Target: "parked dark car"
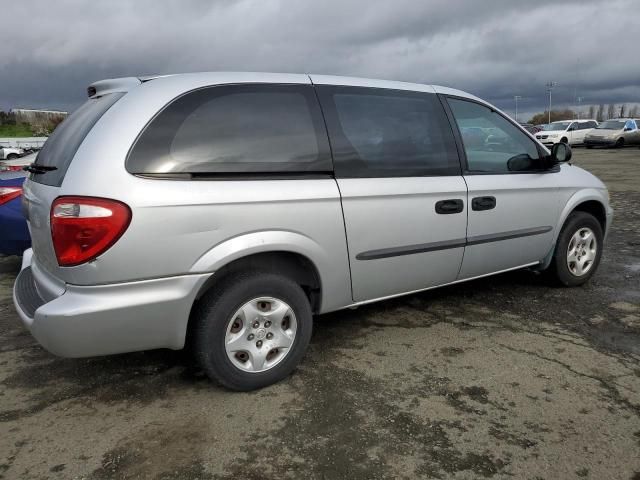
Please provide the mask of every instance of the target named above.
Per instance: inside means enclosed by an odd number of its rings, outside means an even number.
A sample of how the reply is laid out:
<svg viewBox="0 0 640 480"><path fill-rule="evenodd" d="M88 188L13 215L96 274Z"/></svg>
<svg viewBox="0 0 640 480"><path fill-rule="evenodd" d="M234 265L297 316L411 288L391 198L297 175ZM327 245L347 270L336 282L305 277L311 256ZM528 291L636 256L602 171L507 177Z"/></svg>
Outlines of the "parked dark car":
<svg viewBox="0 0 640 480"><path fill-rule="evenodd" d="M21 207L22 193L22 186L27 174L25 171L11 171L7 172L0 172L0 254L11 255L20 255L31 246L31 241L27 223L22 213Z"/></svg>
<svg viewBox="0 0 640 480"><path fill-rule="evenodd" d="M521 123L520 125L531 134L533 135L538 132L541 131L541 127L528 123Z"/></svg>

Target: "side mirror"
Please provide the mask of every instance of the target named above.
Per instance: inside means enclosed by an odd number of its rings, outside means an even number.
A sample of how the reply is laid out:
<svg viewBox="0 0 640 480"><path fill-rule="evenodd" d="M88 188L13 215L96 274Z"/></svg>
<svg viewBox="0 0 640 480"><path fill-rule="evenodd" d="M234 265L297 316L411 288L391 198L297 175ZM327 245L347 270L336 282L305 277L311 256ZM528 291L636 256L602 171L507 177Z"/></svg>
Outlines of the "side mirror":
<svg viewBox="0 0 640 480"><path fill-rule="evenodd" d="M630 131L633 129L629 127L625 127L624 129L625 133L626 131Z"/></svg>
<svg viewBox="0 0 640 480"><path fill-rule="evenodd" d="M569 127L567 131L570 131L568 132L573 131L577 129L573 127Z"/></svg>
<svg viewBox="0 0 640 480"><path fill-rule="evenodd" d="M559 163L567 162L571 160L572 156L571 147L567 144L562 142L554 144L551 150L551 161L552 165Z"/></svg>

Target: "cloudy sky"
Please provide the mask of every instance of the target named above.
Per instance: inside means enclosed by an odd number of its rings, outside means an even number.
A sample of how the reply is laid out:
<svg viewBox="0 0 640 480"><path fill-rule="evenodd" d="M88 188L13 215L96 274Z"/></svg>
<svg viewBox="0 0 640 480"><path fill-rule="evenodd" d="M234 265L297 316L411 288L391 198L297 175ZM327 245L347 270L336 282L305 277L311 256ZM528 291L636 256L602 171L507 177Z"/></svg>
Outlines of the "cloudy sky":
<svg viewBox="0 0 640 480"><path fill-rule="evenodd" d="M583 97L583 104L640 102L640 1L636 0L319 0L184 0L88 1L6 0L1 11L5 33L0 44L0 109L20 107L75 109L84 99L87 84L99 79L140 74L223 70L327 73L447 85L475 93L512 113L515 95L523 96L518 107L525 114L544 109L546 102L545 83L551 80L559 82L553 93L554 105L571 106L577 97Z"/></svg>

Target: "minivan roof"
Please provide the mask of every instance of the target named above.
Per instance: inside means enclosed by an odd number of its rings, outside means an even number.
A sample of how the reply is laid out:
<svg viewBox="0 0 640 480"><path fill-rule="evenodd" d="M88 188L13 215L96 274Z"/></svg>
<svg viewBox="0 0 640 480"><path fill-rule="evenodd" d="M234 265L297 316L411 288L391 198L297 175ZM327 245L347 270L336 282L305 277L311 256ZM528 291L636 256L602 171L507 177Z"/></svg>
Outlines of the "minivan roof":
<svg viewBox="0 0 640 480"><path fill-rule="evenodd" d="M125 77L101 80L90 84L87 90L88 96L92 98L115 92L126 92L135 87L147 82L168 77L180 77L185 80L185 84L189 83L188 79L192 79L193 83L200 86L205 77L209 77L211 84L236 83L289 83L329 85L356 86L402 90L423 91L433 93L439 93L482 100L466 92L442 86L355 77L309 74L299 74L252 72L201 72L171 75L149 75L133 77Z"/></svg>

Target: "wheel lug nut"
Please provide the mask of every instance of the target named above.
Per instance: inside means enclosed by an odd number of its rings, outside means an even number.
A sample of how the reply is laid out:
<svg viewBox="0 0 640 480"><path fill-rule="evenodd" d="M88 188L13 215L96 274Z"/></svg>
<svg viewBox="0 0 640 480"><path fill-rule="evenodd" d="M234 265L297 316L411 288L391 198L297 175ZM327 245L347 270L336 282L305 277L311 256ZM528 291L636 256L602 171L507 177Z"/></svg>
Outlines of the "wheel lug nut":
<svg viewBox="0 0 640 480"><path fill-rule="evenodd" d="M271 321L267 321L269 320L266 321L264 326L267 328L271 326Z"/></svg>
<svg viewBox="0 0 640 480"><path fill-rule="evenodd" d="M253 328L258 328L260 325L258 321L255 321L253 324Z"/></svg>
<svg viewBox="0 0 640 480"><path fill-rule="evenodd" d="M270 332L268 334L267 332L266 338L269 339L273 338L273 334L274 333Z"/></svg>
<svg viewBox="0 0 640 480"><path fill-rule="evenodd" d="M256 345L259 349L262 345L264 343L260 340L259 339L256 343Z"/></svg>
<svg viewBox="0 0 640 480"><path fill-rule="evenodd" d="M254 334L249 334L247 338L248 338L249 341L253 340L254 336Z"/></svg>

